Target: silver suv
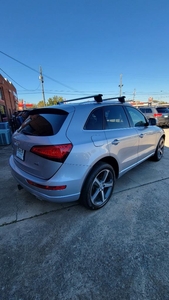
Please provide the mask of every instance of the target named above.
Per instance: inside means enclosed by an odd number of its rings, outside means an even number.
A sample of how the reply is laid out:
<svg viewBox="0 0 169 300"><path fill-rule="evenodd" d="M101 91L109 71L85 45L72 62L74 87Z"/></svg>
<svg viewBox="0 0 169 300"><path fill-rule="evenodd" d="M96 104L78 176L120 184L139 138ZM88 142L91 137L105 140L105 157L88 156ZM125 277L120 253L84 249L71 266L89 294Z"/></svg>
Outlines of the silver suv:
<svg viewBox="0 0 169 300"><path fill-rule="evenodd" d="M163 155L165 136L163 129L157 127L155 119L150 119L148 122L145 116L137 109L126 103L124 97L120 97L109 99L102 99L102 95L99 95L71 100L59 105L32 110L27 118L18 130L14 133L12 138L13 152L9 160L12 173L19 184L18 187L22 187L40 199L61 203L79 200L85 206L92 209L97 209L103 207L111 197L116 179L120 177L128 171L150 157L157 161L160 160Z"/></svg>
<svg viewBox="0 0 169 300"><path fill-rule="evenodd" d="M162 127L165 126L169 127L169 111L168 107L163 107L158 106L156 107L150 106L146 106L148 107L139 107L139 110L144 113L144 114L148 119L153 117L156 118L157 125Z"/></svg>

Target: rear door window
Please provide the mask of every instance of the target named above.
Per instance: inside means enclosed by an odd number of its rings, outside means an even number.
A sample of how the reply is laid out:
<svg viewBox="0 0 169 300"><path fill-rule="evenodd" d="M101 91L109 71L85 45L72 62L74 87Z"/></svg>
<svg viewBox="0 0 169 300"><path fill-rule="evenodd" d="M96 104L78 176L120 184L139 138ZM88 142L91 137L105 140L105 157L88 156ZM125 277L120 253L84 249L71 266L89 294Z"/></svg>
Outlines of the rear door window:
<svg viewBox="0 0 169 300"><path fill-rule="evenodd" d="M118 105L109 105L101 108L98 108L92 111L89 116L84 127L84 129L89 130L97 130L110 129L127 128L129 127L129 123L127 119L127 117L124 110L122 106Z"/></svg>
<svg viewBox="0 0 169 300"><path fill-rule="evenodd" d="M142 113L146 113L146 108L139 108L139 109Z"/></svg>
<svg viewBox="0 0 169 300"><path fill-rule="evenodd" d="M146 113L150 113L151 114L152 113L152 109L150 108L146 108Z"/></svg>
<svg viewBox="0 0 169 300"><path fill-rule="evenodd" d="M124 128L128 128L129 126L129 124L124 110L122 106L118 105L113 105L111 106L107 106L104 108L105 126L106 129L113 129Z"/></svg>
<svg viewBox="0 0 169 300"><path fill-rule="evenodd" d="M150 108L139 108L140 111L144 113L152 113L152 109Z"/></svg>

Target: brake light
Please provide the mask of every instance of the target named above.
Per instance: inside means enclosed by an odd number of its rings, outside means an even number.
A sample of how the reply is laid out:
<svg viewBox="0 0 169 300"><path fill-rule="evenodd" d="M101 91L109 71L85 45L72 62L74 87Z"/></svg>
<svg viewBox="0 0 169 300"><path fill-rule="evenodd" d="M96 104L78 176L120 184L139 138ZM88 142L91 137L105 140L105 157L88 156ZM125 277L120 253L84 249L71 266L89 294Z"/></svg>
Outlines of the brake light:
<svg viewBox="0 0 169 300"><path fill-rule="evenodd" d="M29 184L34 186L40 188L48 190L64 190L66 187L66 185L60 186L54 186L42 185L34 182L30 180L27 180L27 181Z"/></svg>
<svg viewBox="0 0 169 300"><path fill-rule="evenodd" d="M51 160L63 163L71 151L73 146L71 143L67 144L57 145L33 146L30 151L35 154L48 159Z"/></svg>
<svg viewBox="0 0 169 300"><path fill-rule="evenodd" d="M161 117L162 115L162 113L156 113L155 112L154 117Z"/></svg>

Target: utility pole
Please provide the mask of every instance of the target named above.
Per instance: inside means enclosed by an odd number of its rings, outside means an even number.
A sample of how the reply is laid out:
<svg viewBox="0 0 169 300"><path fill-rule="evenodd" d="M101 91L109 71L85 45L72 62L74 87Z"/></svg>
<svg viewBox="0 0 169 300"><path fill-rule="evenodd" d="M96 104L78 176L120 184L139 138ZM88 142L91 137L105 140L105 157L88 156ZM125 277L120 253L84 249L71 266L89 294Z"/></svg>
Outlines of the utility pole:
<svg viewBox="0 0 169 300"><path fill-rule="evenodd" d="M133 96L133 101L135 101L136 89L134 89Z"/></svg>
<svg viewBox="0 0 169 300"><path fill-rule="evenodd" d="M42 69L40 66L40 73L39 80L41 81L42 87L42 94L44 105L45 107L46 105L45 100L44 87L44 82L42 73Z"/></svg>
<svg viewBox="0 0 169 300"><path fill-rule="evenodd" d="M123 88L122 79L122 73L120 76L120 85L119 83L120 91L119 96L123 95L122 94L122 86Z"/></svg>

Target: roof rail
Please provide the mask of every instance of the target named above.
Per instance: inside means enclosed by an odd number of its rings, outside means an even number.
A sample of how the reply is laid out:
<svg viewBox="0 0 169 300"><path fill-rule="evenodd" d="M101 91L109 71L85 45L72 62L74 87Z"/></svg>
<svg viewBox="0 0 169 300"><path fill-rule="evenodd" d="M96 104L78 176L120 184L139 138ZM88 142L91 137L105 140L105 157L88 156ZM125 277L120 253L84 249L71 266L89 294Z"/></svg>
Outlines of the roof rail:
<svg viewBox="0 0 169 300"><path fill-rule="evenodd" d="M102 94L99 94L95 95L89 96L78 98L67 100L63 101L66 102L76 101L92 98L94 98L95 101L99 103L103 101L112 100L118 99L121 103L124 103L125 101L125 96L113 97L105 99L102 99L103 94L102 96Z"/></svg>
<svg viewBox="0 0 169 300"><path fill-rule="evenodd" d="M118 99L120 101L118 102L124 103L125 101L125 96L121 96L117 97L113 97L105 99L101 100L103 101L112 100Z"/></svg>
<svg viewBox="0 0 169 300"><path fill-rule="evenodd" d="M66 102L68 102L81 100L85 99L94 98L95 101L98 102L102 102L102 96L104 95L100 94L96 94L98 95L94 95L85 97L77 98L63 101Z"/></svg>

